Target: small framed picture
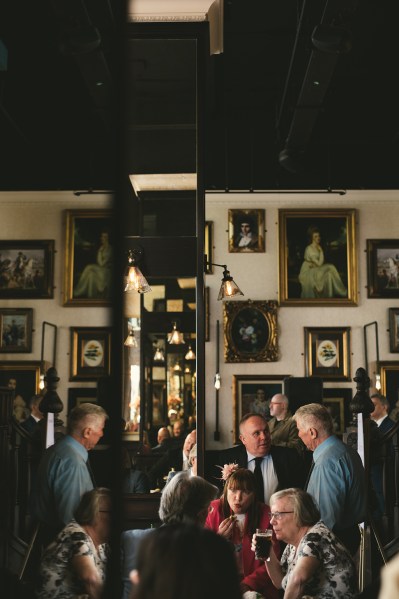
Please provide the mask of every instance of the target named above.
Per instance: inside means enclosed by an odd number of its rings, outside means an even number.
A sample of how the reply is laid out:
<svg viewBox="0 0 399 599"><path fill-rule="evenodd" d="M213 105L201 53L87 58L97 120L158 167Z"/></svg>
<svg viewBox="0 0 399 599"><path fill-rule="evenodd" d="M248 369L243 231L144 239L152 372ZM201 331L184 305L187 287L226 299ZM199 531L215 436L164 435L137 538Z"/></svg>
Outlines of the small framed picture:
<svg viewBox="0 0 399 599"><path fill-rule="evenodd" d="M229 209L228 214L228 218L229 228L228 249L230 253L246 253L265 252L265 209Z"/></svg>
<svg viewBox="0 0 399 599"><path fill-rule="evenodd" d="M0 299L32 299L53 298L54 240L23 240L0 241Z"/></svg>
<svg viewBox="0 0 399 599"><path fill-rule="evenodd" d="M381 393L386 397L387 397L390 403L390 409L399 406L399 361L381 361L379 364L380 368L381 384Z"/></svg>
<svg viewBox="0 0 399 599"><path fill-rule="evenodd" d="M253 301L225 301L224 306L224 352L225 362L266 362L277 361L278 357L277 330L277 301Z"/></svg>
<svg viewBox="0 0 399 599"><path fill-rule="evenodd" d="M323 387L323 403L329 410L333 420L334 432L339 434L343 434L347 426L349 426L352 415L349 408L349 405L352 398L352 389L348 388L329 388Z"/></svg>
<svg viewBox="0 0 399 599"><path fill-rule="evenodd" d="M399 298L399 239L367 239L367 262L368 294L368 298Z"/></svg>
<svg viewBox="0 0 399 599"><path fill-rule="evenodd" d="M112 210L66 210L66 240L65 263L64 305L87 306L109 306L111 302L114 252L112 234Z"/></svg>
<svg viewBox="0 0 399 599"><path fill-rule="evenodd" d="M233 411L234 433L234 443L239 443L239 423L242 417L247 413L252 412L263 415L268 419L270 418L270 400L275 394L283 392L283 380L290 375L233 375Z"/></svg>
<svg viewBox="0 0 399 599"><path fill-rule="evenodd" d="M71 369L70 380L96 380L101 377L110 375L111 371L111 327L71 327Z"/></svg>
<svg viewBox="0 0 399 599"><path fill-rule="evenodd" d="M70 387L72 388L68 388L68 415L74 407L79 406L84 403L91 403L98 404L97 392L97 388L74 388Z"/></svg>
<svg viewBox="0 0 399 599"><path fill-rule="evenodd" d="M279 209L279 296L281 305L303 306L318 305L357 306L357 267L356 230L355 223L356 211L352 209L319 210Z"/></svg>
<svg viewBox="0 0 399 599"><path fill-rule="evenodd" d="M339 381L350 380L350 327L307 327L304 329L305 341L305 376L320 376L324 380L334 380Z"/></svg>
<svg viewBox="0 0 399 599"><path fill-rule="evenodd" d="M31 397L39 393L40 371L42 363L39 361L5 361L0 363L0 386L12 388L15 394L13 404L13 414L18 422L25 420L30 414L29 405L29 401Z"/></svg>
<svg viewBox="0 0 399 599"><path fill-rule="evenodd" d="M399 308L389 308L389 322L390 344L390 353L399 353Z"/></svg>
<svg viewBox="0 0 399 599"><path fill-rule="evenodd" d="M0 308L0 353L30 353L32 350L32 332L33 312L32 308L22 309Z"/></svg>

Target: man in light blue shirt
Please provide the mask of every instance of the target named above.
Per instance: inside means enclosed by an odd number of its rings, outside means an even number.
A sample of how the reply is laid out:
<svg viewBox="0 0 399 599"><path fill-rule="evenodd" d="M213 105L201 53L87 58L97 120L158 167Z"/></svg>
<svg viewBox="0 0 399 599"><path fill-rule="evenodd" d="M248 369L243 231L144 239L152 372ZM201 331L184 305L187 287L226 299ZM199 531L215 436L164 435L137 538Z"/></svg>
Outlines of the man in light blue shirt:
<svg viewBox="0 0 399 599"><path fill-rule="evenodd" d="M323 522L335 533L353 554L357 551L360 541L360 534L358 524L364 520L366 513L366 497L365 474L361 458L355 450L346 445L333 434L333 424L331 416L325 406L314 403L302 406L296 411L294 418L297 424L299 437L309 450L313 451L313 462L306 490L314 497L318 504Z"/></svg>
<svg viewBox="0 0 399 599"><path fill-rule="evenodd" d="M82 495L93 488L92 476L87 464L88 453L98 442L103 435L105 421L108 417L104 409L97 405L89 403L85 403L75 408L69 414L67 435L46 450L42 457L39 465L33 501L34 514L41 525L43 533L43 538L51 539L68 523L72 520L74 511L78 505Z"/></svg>

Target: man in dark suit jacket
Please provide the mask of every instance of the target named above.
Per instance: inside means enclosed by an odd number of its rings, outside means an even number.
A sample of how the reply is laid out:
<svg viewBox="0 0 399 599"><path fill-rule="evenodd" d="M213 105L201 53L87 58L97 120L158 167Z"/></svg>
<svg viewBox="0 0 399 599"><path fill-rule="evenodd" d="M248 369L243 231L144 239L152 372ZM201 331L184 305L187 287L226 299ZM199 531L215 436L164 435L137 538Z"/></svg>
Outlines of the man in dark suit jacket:
<svg viewBox="0 0 399 599"><path fill-rule="evenodd" d="M389 418L388 414L390 406L389 402L386 397L378 393L374 393L370 398L374 406L374 411L370 415L371 419L375 421L381 434L384 434L388 431L393 427L395 423Z"/></svg>
<svg viewBox="0 0 399 599"><path fill-rule="evenodd" d="M192 430L186 437L183 446L174 447L168 450L152 467L148 473L148 474L152 488L161 488L163 485L164 479L173 468L175 471L190 470L189 459L189 452L196 443L196 430Z"/></svg>
<svg viewBox="0 0 399 599"><path fill-rule="evenodd" d="M374 393L370 398L374 406L374 410L370 415L371 419L377 424L379 434L382 436L394 427L395 423L389 418L388 413L390 406L389 402L386 397L378 393ZM377 504L373 512L373 517L378 525L385 511L385 502L383 484L383 462L381 457L378 457L375 462L371 464L371 477L372 483L376 496ZM394 453L393 443L391 439L381 451L386 452L386 455L392 458ZM387 477L389 482L391 477Z"/></svg>
<svg viewBox="0 0 399 599"><path fill-rule="evenodd" d="M291 487L298 487L303 488L306 478L305 464L301 456L295 449L271 445L270 431L266 419L261 415L253 413L248 413L240 420L240 439L242 444L220 452L219 465L235 463L240 467L248 468L251 472L255 470L255 458L262 458L260 465L263 478L265 503L269 505L269 498L276 491Z"/></svg>
<svg viewBox="0 0 399 599"><path fill-rule="evenodd" d="M29 404L30 409L31 413L27 419L20 424L25 430L31 434L33 434L36 429L38 422L42 419L44 415L40 410L39 407L43 397L40 393L31 397Z"/></svg>

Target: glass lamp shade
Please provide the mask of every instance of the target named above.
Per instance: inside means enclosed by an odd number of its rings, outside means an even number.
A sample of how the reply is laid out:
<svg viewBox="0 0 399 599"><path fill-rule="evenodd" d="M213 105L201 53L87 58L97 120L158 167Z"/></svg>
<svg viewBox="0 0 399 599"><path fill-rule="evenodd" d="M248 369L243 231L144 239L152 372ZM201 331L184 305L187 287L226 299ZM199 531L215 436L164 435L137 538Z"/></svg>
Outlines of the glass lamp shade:
<svg viewBox="0 0 399 599"><path fill-rule="evenodd" d="M130 331L124 343L125 346L130 347L138 347L138 344L136 338L135 338L133 330L131 331Z"/></svg>
<svg viewBox="0 0 399 599"><path fill-rule="evenodd" d="M196 356L194 352L191 347L190 345L188 351L185 356L185 360L195 360L196 358Z"/></svg>
<svg viewBox="0 0 399 599"><path fill-rule="evenodd" d="M221 300L225 298L229 298L238 295L244 295L230 275L229 271L225 270L223 276L222 282L218 296L217 300Z"/></svg>
<svg viewBox="0 0 399 599"><path fill-rule="evenodd" d="M153 360L159 362L164 362L165 360L164 354L162 350L158 347L157 347L154 354Z"/></svg>
<svg viewBox="0 0 399 599"><path fill-rule="evenodd" d="M127 292L135 291L139 293L146 293L151 291L151 288L148 283L146 279L138 266L129 266L128 273L126 279L126 283L124 291Z"/></svg>
<svg viewBox="0 0 399 599"><path fill-rule="evenodd" d="M176 345L185 343L183 333L177 330L176 323L175 325L174 323L172 332L168 334L168 343L173 345L176 344Z"/></svg>

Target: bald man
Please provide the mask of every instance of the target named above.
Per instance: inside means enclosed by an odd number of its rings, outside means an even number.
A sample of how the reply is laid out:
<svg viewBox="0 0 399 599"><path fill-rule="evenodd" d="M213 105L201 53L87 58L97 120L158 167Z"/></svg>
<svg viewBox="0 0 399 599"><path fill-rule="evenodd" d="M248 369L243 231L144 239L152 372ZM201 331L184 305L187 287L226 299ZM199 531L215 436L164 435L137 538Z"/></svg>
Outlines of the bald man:
<svg viewBox="0 0 399 599"><path fill-rule="evenodd" d="M286 395L282 394L275 394L270 401L270 414L272 417L269 423L269 428L271 436L271 441L272 445L293 448L301 453L305 449L304 445L298 436L298 431L296 423L293 419L290 411L289 410L289 401Z"/></svg>

